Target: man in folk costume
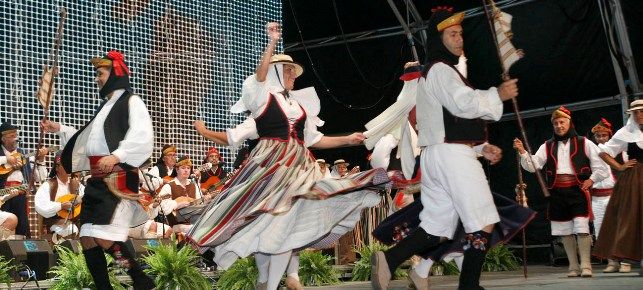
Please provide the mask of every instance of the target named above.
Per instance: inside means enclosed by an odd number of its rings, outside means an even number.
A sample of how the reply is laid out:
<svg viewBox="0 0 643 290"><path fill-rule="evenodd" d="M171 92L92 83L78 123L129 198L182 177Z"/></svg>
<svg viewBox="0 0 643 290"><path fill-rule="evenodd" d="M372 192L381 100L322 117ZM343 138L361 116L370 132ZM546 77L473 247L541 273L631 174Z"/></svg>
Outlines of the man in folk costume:
<svg viewBox="0 0 643 290"><path fill-rule="evenodd" d="M177 222L176 211L189 205L192 201L203 198L199 184L194 182L199 178L195 179L191 178L192 174L192 168L193 164L191 160L188 156L182 156L175 165L174 173L170 176L174 178L162 187L158 195L162 200L160 204L162 210L168 217L168 221L173 227L174 232L186 233L191 228L188 222ZM208 201L206 197L203 202Z"/></svg>
<svg viewBox="0 0 643 290"><path fill-rule="evenodd" d="M594 183L590 191L592 200L592 210L594 218L594 228L595 238L598 239L602 223L606 209L613 191L615 180L614 174L610 174L610 177L598 182ZM601 119L591 130L594 140L597 145L604 144L609 141L613 135L612 124L604 118ZM616 272L627 273L631 272L631 264L612 259L608 259L608 266L602 271L605 273L612 273Z"/></svg>
<svg viewBox="0 0 643 290"><path fill-rule="evenodd" d="M177 149L175 145L167 144L162 147L160 158L157 161L155 165L148 171L148 173L158 178L172 180L168 177L174 173L175 165L177 161Z"/></svg>
<svg viewBox="0 0 643 290"><path fill-rule="evenodd" d="M54 159L54 163L49 175L49 179L39 187L34 197L35 209L44 219L44 223L49 233L53 234L52 241L56 244L63 241L58 238L64 238L79 234L79 230L73 221L73 214L68 219L60 217L57 214L63 209L70 215L73 206L81 204L84 193L84 187L80 182L78 177L74 177L66 172L62 166L60 152L58 152ZM70 194L75 195L75 198L69 200L64 202L56 201L60 198Z"/></svg>
<svg viewBox="0 0 643 290"><path fill-rule="evenodd" d="M148 220L148 215L137 201L139 188L139 175L138 166L142 165L151 155L153 148L153 132L151 119L145 105L140 97L134 94L129 81L129 70L124 62L123 54L112 50L104 57L90 60L96 71L96 80L102 102L90 122L79 131L51 121L41 123L45 130L52 132L58 132L65 147L62 154L62 164L67 173L90 169L91 177L87 182L80 219L81 228L80 233L84 256L91 274L98 289L111 289L104 252L112 255L117 263L127 269L127 273L132 277L134 289L151 289L155 288L153 280L144 273L125 243L130 228L142 224Z"/></svg>
<svg viewBox="0 0 643 290"><path fill-rule="evenodd" d="M0 175L0 188L7 188L17 186L28 183L28 179L31 177L34 164L36 169L34 182L40 182L48 175L44 163L44 158L48 151L47 149L41 147L35 157L30 157L24 165L23 159L14 157L16 154L27 154L25 150L19 147L19 128L7 121L0 125L2 151L0 151L0 166L12 169L6 173ZM16 234L26 236L30 236L29 229L29 222L27 214L27 199L23 189L22 191L12 193L2 198L3 203L0 208L3 212L13 214L3 216L7 219L8 225L8 229L13 228ZM13 216L17 217L17 225L12 227ZM1 233L5 236L14 234L12 230Z"/></svg>
<svg viewBox="0 0 643 290"><path fill-rule="evenodd" d="M487 143L486 120L499 120L503 110L502 102L518 95L516 80L505 81L500 87L487 90L478 90L471 87L463 73L455 66L463 53L462 22L465 13L452 14L448 9L438 8L429 19L429 50L427 54L429 62L425 68L426 74L419 82L416 103L417 114L418 144L422 149L420 160L421 168L421 200L424 207L420 215L421 227L388 251L374 253L372 259L372 284L375 289L386 289L392 274L400 264L413 255L436 247L443 241L453 238L460 218L467 234L463 245L464 251L463 267L459 285L459 289L480 289L479 279L488 246L488 236L499 219L483 169L477 158L480 154L494 164L501 159L501 149Z"/></svg>
<svg viewBox="0 0 643 290"><path fill-rule="evenodd" d="M608 142L599 145L601 152L599 156L613 168L620 172L614 188L614 192L606 209L600 236L595 245L593 254L601 258L616 259L626 259L638 261L643 265L643 242L641 232L643 220L642 210L643 202L643 154L643 100L634 100L626 112L630 115L624 127L618 130ZM628 160L622 164L615 160L616 155L627 152ZM638 274L643 276L643 267Z"/></svg>
<svg viewBox="0 0 643 290"><path fill-rule="evenodd" d="M216 185L216 187L220 187L224 184L220 184L224 179L228 173L222 166L224 164L223 159L220 153L215 146L208 149L206 154L206 158L204 159L203 164L209 163L212 166L202 174L200 180L201 185L204 190L211 190L215 188L208 188Z"/></svg>
<svg viewBox="0 0 643 290"><path fill-rule="evenodd" d="M590 258L592 239L590 235L589 222L592 217L589 191L594 184L610 177L609 169L599 156L599 149L593 142L577 134L571 120L571 112L562 106L552 113L551 120L554 130L553 138L545 142L531 158L535 164L531 163L529 156L521 141L516 138L513 145L520 153L522 167L528 171L543 170L546 176L547 185L551 193L548 208L548 217L551 222L552 236L561 236L569 262L569 268L568 277L592 277L592 268ZM578 261L578 255L580 255L580 268Z"/></svg>

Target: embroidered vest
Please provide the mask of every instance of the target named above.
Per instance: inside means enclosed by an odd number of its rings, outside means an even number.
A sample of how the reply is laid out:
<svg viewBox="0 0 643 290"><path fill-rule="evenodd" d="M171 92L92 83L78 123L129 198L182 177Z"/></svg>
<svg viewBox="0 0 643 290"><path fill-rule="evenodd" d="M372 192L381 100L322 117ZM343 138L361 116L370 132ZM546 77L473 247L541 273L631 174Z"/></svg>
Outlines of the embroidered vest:
<svg viewBox="0 0 643 290"><path fill-rule="evenodd" d="M285 113L273 95L271 94L268 99L266 107L259 117L255 119L257 131L260 138L275 139L286 141L291 137L303 143L304 130L306 115L305 111L300 107L303 113L296 121L291 125Z"/></svg>
<svg viewBox="0 0 643 290"><path fill-rule="evenodd" d="M577 136L569 139L570 145L570 157L571 165L579 184L590 177L592 173L590 165L590 161L585 150L585 143L586 139L583 137ZM548 188L552 189L556 181L557 168L558 162L557 158L558 146L558 142L553 139L546 140L546 150L547 162L543 168L547 181Z"/></svg>

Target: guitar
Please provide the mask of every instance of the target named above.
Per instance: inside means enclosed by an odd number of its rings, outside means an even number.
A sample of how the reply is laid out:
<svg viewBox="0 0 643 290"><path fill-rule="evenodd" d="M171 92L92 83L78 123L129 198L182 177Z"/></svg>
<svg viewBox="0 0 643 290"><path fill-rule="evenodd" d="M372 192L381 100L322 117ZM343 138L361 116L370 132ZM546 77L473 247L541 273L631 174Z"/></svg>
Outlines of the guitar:
<svg viewBox="0 0 643 290"><path fill-rule="evenodd" d="M233 172L229 172L225 177L221 179L217 176L213 176L209 178L203 183L201 185L202 190L206 190L208 192L213 192L217 190L221 190L225 184L234 174Z"/></svg>
<svg viewBox="0 0 643 290"><path fill-rule="evenodd" d="M149 194L145 194L141 195L141 198L137 201L144 207L145 211L149 211L150 207L150 205L156 202L160 203L163 200L168 199L172 197L171 195L157 196L153 196L148 193Z"/></svg>
<svg viewBox="0 0 643 290"><path fill-rule="evenodd" d="M73 207L72 206L72 210L67 210L63 209L59 211L58 211L57 215L61 218L66 219L73 219L77 217L80 213L81 211L81 204L80 202L76 203L73 202L76 198L78 196L75 194L67 194L56 198L56 200L54 201L62 203L67 202L72 202ZM70 215L71 212L71 217Z"/></svg>
<svg viewBox="0 0 643 290"><path fill-rule="evenodd" d="M8 174L9 173L20 168L26 164L28 159L32 157L37 155L39 151L37 150L30 153L24 155L18 152L16 152L9 155L19 160L19 165L15 166L11 166L10 164L4 164L0 166L0 175ZM59 146L50 146L45 148L50 152L58 150Z"/></svg>
<svg viewBox="0 0 643 290"><path fill-rule="evenodd" d="M11 194L13 190L14 191L18 191L18 194L22 194L26 193L26 188L27 190L28 186L27 184L23 184L21 185L9 187L2 189L0 189L0 197ZM1 199L0 201L0 206L5 202L8 200L9 199L2 201Z"/></svg>

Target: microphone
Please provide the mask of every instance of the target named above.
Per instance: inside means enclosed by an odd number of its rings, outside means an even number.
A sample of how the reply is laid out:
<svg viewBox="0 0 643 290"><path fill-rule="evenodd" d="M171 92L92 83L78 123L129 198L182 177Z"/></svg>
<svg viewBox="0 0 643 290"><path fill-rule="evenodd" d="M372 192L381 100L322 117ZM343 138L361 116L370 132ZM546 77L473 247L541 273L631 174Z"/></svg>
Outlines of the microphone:
<svg viewBox="0 0 643 290"><path fill-rule="evenodd" d="M191 179L195 179L196 177L196 175L194 174L190 174L189 177Z"/></svg>
<svg viewBox="0 0 643 290"><path fill-rule="evenodd" d="M18 276L25 278L29 278L34 277L36 276L36 272L28 268L18 272Z"/></svg>

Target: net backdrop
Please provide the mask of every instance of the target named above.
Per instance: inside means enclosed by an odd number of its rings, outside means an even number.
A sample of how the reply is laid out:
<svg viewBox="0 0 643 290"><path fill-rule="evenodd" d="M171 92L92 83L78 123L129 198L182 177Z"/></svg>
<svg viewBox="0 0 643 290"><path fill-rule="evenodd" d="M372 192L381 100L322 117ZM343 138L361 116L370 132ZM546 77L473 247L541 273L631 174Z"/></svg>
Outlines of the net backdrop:
<svg viewBox="0 0 643 290"><path fill-rule="evenodd" d="M155 134L153 161L158 157L163 144L176 144L179 150L178 155L190 155L198 164L212 143L198 136L191 125L193 120L200 118L213 130L222 130L240 123L244 116L229 114L229 107L239 99L242 80L252 73L266 44L265 25L267 21L281 21L281 0L245 1L193 0L93 0L38 1L14 0L0 2L0 60L0 121L9 121L20 127L21 148L35 150L39 135L38 123L44 113L36 98L39 78L50 56L61 7L67 8L67 19L64 29L59 63L60 73L56 80L55 93L50 108L50 119L79 128L87 122L100 102L93 69L89 61L91 57L104 55L108 50L115 49L123 52L131 72L131 78L135 92L143 98L152 117ZM229 170L236 153L224 148L219 148ZM44 145L58 145L58 139L55 134L47 134Z"/></svg>

